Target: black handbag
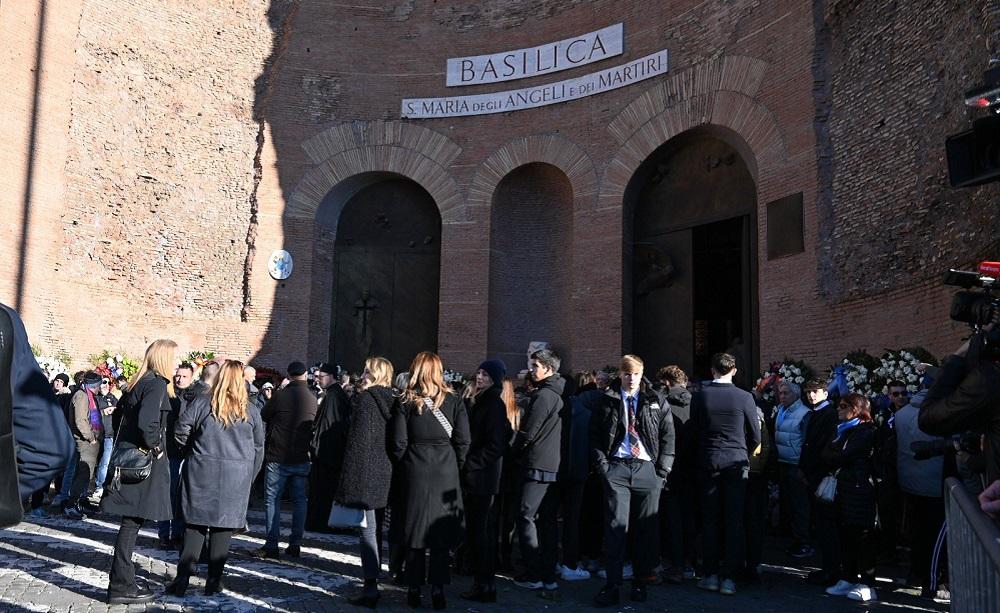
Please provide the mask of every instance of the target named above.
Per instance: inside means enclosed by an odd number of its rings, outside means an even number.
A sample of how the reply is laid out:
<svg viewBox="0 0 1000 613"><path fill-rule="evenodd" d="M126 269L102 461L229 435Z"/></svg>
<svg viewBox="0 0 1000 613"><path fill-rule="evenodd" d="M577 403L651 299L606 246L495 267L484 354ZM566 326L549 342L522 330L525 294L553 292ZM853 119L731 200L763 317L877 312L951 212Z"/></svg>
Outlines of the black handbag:
<svg viewBox="0 0 1000 613"><path fill-rule="evenodd" d="M112 492L117 491L122 484L136 484L142 482L150 476L154 457L154 451L119 441L120 435L126 423L123 417L122 422L116 430L112 453L109 462L109 472L112 478L106 489ZM161 442L163 437L163 424L159 434Z"/></svg>

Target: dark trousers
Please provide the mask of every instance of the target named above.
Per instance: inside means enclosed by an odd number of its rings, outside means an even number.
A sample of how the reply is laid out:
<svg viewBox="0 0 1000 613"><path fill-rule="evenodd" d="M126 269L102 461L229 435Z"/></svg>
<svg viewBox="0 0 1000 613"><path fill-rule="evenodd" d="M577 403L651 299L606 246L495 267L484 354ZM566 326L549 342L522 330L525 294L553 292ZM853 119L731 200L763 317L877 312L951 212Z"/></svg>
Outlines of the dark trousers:
<svg viewBox="0 0 1000 613"><path fill-rule="evenodd" d="M850 583L857 583L860 576L860 581L870 586L874 586L874 578L869 573L869 569L874 568L875 560L874 552L875 544L871 530L866 527L841 525L839 533L840 537L842 564L842 579Z"/></svg>
<svg viewBox="0 0 1000 613"><path fill-rule="evenodd" d="M779 462L779 497L783 520L788 522L796 545L808 545L809 537L811 497L806 485L798 476L798 466Z"/></svg>
<svg viewBox="0 0 1000 613"><path fill-rule="evenodd" d="M614 585L621 585L627 535L631 532L633 539L632 557L636 577L646 577L652 574L658 557L659 529L658 507L662 481L655 473L652 463L640 460L618 461L611 459L604 481L606 509L605 535L607 582Z"/></svg>
<svg viewBox="0 0 1000 613"><path fill-rule="evenodd" d="M308 485L308 499L305 526L307 530L317 532L328 532L329 528L327 524L333 503L333 498L339 483L339 471L318 461L311 464Z"/></svg>
<svg viewBox="0 0 1000 613"><path fill-rule="evenodd" d="M821 556L822 570L830 577L838 577L841 564L841 555L839 539L839 527L835 504L821 501L814 497L812 507L812 515L817 537L817 543Z"/></svg>
<svg viewBox="0 0 1000 613"><path fill-rule="evenodd" d="M495 575L496 551L498 537L494 498L490 495L466 494L464 501L467 520L467 532L466 553L471 559L475 581L476 585L493 585Z"/></svg>
<svg viewBox="0 0 1000 613"><path fill-rule="evenodd" d="M911 530L911 573L920 580L920 587L928 589L937 585L940 577L932 576L931 563L935 544L938 539L941 527L944 521L944 508L943 499L939 497L926 497L905 493Z"/></svg>
<svg viewBox="0 0 1000 613"><path fill-rule="evenodd" d="M761 473L750 473L747 482L745 497L745 505L744 520L746 539L746 549L745 553L746 569L750 571L756 571L756 567L761 563L765 532L767 527L766 522L769 495L767 477Z"/></svg>
<svg viewBox="0 0 1000 613"><path fill-rule="evenodd" d="M900 541L900 530L903 513L902 504L902 494L894 478L888 478L877 484L877 511L879 531L879 550L882 554L892 558L896 555L896 548Z"/></svg>
<svg viewBox="0 0 1000 613"><path fill-rule="evenodd" d="M560 504L563 523L561 539L562 549L562 564L568 568L575 569L580 563L580 544L582 504L585 486L585 481L573 481L567 480L559 482Z"/></svg>
<svg viewBox="0 0 1000 613"><path fill-rule="evenodd" d="M743 522L745 493L748 476L748 467L744 465L731 467L716 471L703 471L701 477L701 490L703 522L704 571L706 575L719 575L723 578L734 578L735 574L743 567L745 535ZM723 557L723 543L725 565L720 568L720 561Z"/></svg>
<svg viewBox="0 0 1000 613"><path fill-rule="evenodd" d="M173 519L157 521L158 531L158 536L161 541L168 541L172 539L184 539L186 525L180 507L180 472L182 461L180 457L169 457L171 507L173 512Z"/></svg>
<svg viewBox="0 0 1000 613"><path fill-rule="evenodd" d="M109 584L108 591L112 593L125 593L131 591L135 584L135 571L132 559L134 548L138 533L144 522L143 518L122 516L120 526L116 539L111 568L109 575Z"/></svg>
<svg viewBox="0 0 1000 613"><path fill-rule="evenodd" d="M545 483L526 479L523 486L518 523L518 533L523 561L527 568L527 573L531 580L551 583L555 581L555 567L557 559L558 533L557 513L558 503L558 492L556 483Z"/></svg>
<svg viewBox="0 0 1000 613"><path fill-rule="evenodd" d="M366 526L360 529L359 548L362 567L366 588L372 586L377 593L376 583L379 575L381 556L381 543L377 535L380 530L381 523L376 519L376 510L365 510Z"/></svg>
<svg viewBox="0 0 1000 613"><path fill-rule="evenodd" d="M178 576L185 576L189 577L195 574L197 563L204 547L206 538L208 539L208 577L218 579L222 577L224 567L228 557L234 529L187 525L185 529L183 546L178 565Z"/></svg>
<svg viewBox="0 0 1000 613"><path fill-rule="evenodd" d="M426 555L427 549L419 548L409 548L407 555L405 569L408 587L415 588L424 585L425 581L433 586L450 584L449 557L449 552L447 548L429 548L430 565L426 565Z"/></svg>
<svg viewBox="0 0 1000 613"><path fill-rule="evenodd" d="M584 486L584 495L581 505L581 522L580 533L585 536L580 543L580 551L582 555L591 560L603 560L604 504L604 494L603 477L595 474L590 474Z"/></svg>
<svg viewBox="0 0 1000 613"><path fill-rule="evenodd" d="M499 553L501 567L508 568L512 567L513 544L517 531L517 522L520 512L520 491L509 491L500 492L497 514L500 534Z"/></svg>
<svg viewBox="0 0 1000 613"><path fill-rule="evenodd" d="M670 490L663 493L661 497L661 555L669 555L671 564L675 569L680 569L687 565L693 566L696 555L696 543L697 527L694 506L696 490L692 485L693 480L684 475L672 475Z"/></svg>
<svg viewBox="0 0 1000 613"><path fill-rule="evenodd" d="M90 483L94 476L100 454L101 447L99 442L91 443L81 440L75 440L76 446L79 459L76 468L68 502L73 505L78 499L86 497Z"/></svg>

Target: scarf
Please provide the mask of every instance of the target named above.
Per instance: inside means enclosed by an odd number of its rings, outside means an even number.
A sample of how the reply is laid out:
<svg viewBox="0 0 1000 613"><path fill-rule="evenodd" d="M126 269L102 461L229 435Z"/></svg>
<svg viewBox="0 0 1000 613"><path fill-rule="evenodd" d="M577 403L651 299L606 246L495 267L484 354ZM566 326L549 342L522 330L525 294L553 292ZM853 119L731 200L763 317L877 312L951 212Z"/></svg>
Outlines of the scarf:
<svg viewBox="0 0 1000 613"><path fill-rule="evenodd" d="M837 429L837 434L834 440L839 440L845 432L856 426L860 423L860 418L855 418L838 424Z"/></svg>
<svg viewBox="0 0 1000 613"><path fill-rule="evenodd" d="M94 393L91 389L85 388L88 399L88 417L91 427L94 432L103 432L103 422L101 412L97 407L97 405Z"/></svg>

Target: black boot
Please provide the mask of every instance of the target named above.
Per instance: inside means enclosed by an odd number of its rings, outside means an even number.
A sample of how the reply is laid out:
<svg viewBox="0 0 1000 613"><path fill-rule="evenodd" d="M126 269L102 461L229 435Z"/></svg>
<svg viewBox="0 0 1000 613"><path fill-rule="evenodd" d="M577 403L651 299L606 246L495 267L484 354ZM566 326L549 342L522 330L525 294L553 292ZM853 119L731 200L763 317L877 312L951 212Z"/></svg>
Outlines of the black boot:
<svg viewBox="0 0 1000 613"><path fill-rule="evenodd" d="M378 591L377 580L366 579L364 583L363 595L349 599L349 603L355 606L375 609L380 596Z"/></svg>
<svg viewBox="0 0 1000 613"><path fill-rule="evenodd" d="M432 606L434 610L442 610L446 608L446 601L442 585L432 585L431 592Z"/></svg>
<svg viewBox="0 0 1000 613"><path fill-rule="evenodd" d="M180 597L184 597L189 583L189 576L178 574L175 578L165 589L165 594L174 595Z"/></svg>
<svg viewBox="0 0 1000 613"><path fill-rule="evenodd" d="M221 583L221 577L207 577L204 593L207 596L223 593L224 589Z"/></svg>
<svg viewBox="0 0 1000 613"><path fill-rule="evenodd" d="M418 587L409 587L407 595L407 603L410 608L419 608L421 605L421 589Z"/></svg>
<svg viewBox="0 0 1000 613"><path fill-rule="evenodd" d="M475 584L471 590L460 594L460 598L476 602L487 603L496 603L496 593L495 586L491 585L487 585Z"/></svg>

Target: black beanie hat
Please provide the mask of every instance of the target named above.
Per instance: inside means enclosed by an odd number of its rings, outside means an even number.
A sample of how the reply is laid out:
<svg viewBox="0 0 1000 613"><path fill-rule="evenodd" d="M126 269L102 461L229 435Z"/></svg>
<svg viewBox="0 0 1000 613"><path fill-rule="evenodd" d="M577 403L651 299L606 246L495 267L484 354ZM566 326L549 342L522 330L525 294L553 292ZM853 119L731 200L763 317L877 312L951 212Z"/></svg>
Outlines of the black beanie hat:
<svg viewBox="0 0 1000 613"><path fill-rule="evenodd" d="M506 365L502 360L496 359L492 359L483 362L478 368L488 373L493 382L493 385L498 387L502 386L506 373Z"/></svg>

